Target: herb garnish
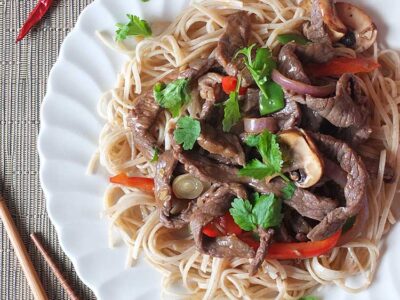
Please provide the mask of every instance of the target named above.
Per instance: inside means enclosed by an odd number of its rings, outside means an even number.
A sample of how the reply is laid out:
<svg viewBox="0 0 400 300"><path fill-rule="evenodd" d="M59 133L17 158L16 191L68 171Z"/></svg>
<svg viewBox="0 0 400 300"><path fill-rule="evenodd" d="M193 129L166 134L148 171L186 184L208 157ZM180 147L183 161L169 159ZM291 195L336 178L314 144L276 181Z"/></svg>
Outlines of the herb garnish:
<svg viewBox="0 0 400 300"><path fill-rule="evenodd" d="M249 231L255 230L258 227L267 228L279 226L282 220L282 216L281 212L282 206L281 200L273 194L263 195L256 193L254 195L254 205L248 200L240 198L236 198L232 203L232 208L229 210L236 224L244 230Z"/></svg>
<svg viewBox="0 0 400 300"><path fill-rule="evenodd" d="M260 111L261 115L264 115L279 111L284 108L285 104L284 99L284 94L281 86L272 81L271 76L272 71L276 68L276 63L273 58L271 51L267 48L257 48L255 59L252 58L252 51L256 45L254 44L249 47L241 49L236 55L241 54L245 56L245 64L261 92L260 103Z"/></svg>
<svg viewBox="0 0 400 300"><path fill-rule="evenodd" d="M125 40L128 36L140 36L147 37L152 35L152 31L150 26L147 21L141 19L137 16L129 14L127 14L129 21L127 24L117 23L116 38L117 41L121 41Z"/></svg>
<svg viewBox="0 0 400 300"><path fill-rule="evenodd" d="M200 134L201 130L201 126L199 121L187 116L179 118L177 122L175 131L174 132L174 136L175 140L178 144L182 144L184 150L191 150Z"/></svg>
<svg viewBox="0 0 400 300"><path fill-rule="evenodd" d="M171 113L173 117L179 116L182 107L189 102L191 98L190 93L188 86L189 80L187 79L178 79L166 85L162 83L157 83L153 89L155 101L162 107L168 109Z"/></svg>
<svg viewBox="0 0 400 300"><path fill-rule="evenodd" d="M224 109L223 130L225 132L229 132L233 126L234 125L240 120L241 116L239 104L238 100L239 96L239 91L241 84L241 79L239 76L239 80L237 82L236 89L235 91L230 93L229 98L224 104Z"/></svg>

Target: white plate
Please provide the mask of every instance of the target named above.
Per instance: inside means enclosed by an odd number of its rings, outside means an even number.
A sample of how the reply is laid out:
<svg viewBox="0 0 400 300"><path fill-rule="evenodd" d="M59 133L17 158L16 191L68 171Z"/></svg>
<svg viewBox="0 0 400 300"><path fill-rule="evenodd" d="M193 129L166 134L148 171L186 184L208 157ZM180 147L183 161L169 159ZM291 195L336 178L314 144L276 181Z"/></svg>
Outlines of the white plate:
<svg viewBox="0 0 400 300"><path fill-rule="evenodd" d="M60 56L49 77L47 95L42 105L41 118L42 123L39 139L39 150L41 161L41 182L47 201L48 213L57 230L62 248L72 261L80 278L91 288L99 299L159 299L161 276L143 261L130 270L125 268L127 249L122 245L114 249L109 249L107 238L107 222L99 217L102 210L102 196L106 185L107 175L102 173L91 176L84 175L91 156L96 149L98 135L102 127L102 121L96 112L96 106L101 94L113 86L116 76L125 58L106 48L95 36L95 31L99 29L112 32L117 22L125 20L125 14L132 13L150 20L171 19L176 15L188 4L189 0L152 0L146 3L136 0L97 0L87 7L81 15L74 30L68 35L61 49ZM396 226L387 240L388 249L383 257L375 282L368 291L355 296L347 294L334 287L322 290L325 299L400 299L400 287L396 284L400 275L400 239L394 238L400 234L400 227ZM400 1L386 0L378 1L374 0L362 1L355 1L370 9L375 8L374 15L383 40L388 41L390 46L400 48L400 22L397 14L400 10Z"/></svg>

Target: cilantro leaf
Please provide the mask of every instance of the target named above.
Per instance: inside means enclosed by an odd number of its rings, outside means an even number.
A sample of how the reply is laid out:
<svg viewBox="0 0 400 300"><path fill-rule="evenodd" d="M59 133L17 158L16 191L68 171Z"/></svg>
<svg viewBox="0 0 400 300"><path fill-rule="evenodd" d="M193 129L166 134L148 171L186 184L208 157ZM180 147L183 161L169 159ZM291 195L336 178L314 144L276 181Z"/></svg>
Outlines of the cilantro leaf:
<svg viewBox="0 0 400 300"><path fill-rule="evenodd" d="M279 226L282 220L282 213L281 215L282 204L280 200L273 194L265 195L260 195L256 192L255 197L254 206L250 201L239 198L234 199L231 205L232 207L229 211L237 225L244 230L251 231L259 227L266 229L272 227Z"/></svg>
<svg viewBox="0 0 400 300"><path fill-rule="evenodd" d="M177 122L177 126L174 132L174 138L178 144L183 144L183 150L191 150L200 134L201 130L201 126L199 121L187 116L185 117L181 117Z"/></svg>
<svg viewBox="0 0 400 300"><path fill-rule="evenodd" d="M154 154L152 159L151 162L157 162L159 158L159 149L155 147L154 148Z"/></svg>
<svg viewBox="0 0 400 300"><path fill-rule="evenodd" d="M241 116L239 104L238 99L239 95L239 91L241 84L241 79L239 76L239 81L238 79L236 89L235 91L230 93L229 98L224 104L224 109L223 130L224 132L228 132L231 130L232 126L236 124L241 118Z"/></svg>
<svg viewBox="0 0 400 300"><path fill-rule="evenodd" d="M161 107L166 108L170 111L173 117L177 117L180 112L182 107L189 102L191 98L188 86L190 80L186 79L178 79L166 85L162 83L158 83L154 86L153 90L154 94L154 97L156 101Z"/></svg>
<svg viewBox="0 0 400 300"><path fill-rule="evenodd" d="M137 16L129 14L127 14L129 21L127 24L117 23L116 26L117 27L116 34L116 40L119 41L125 40L128 36L140 36L147 37L152 35L152 31L147 21L141 19Z"/></svg>
<svg viewBox="0 0 400 300"><path fill-rule="evenodd" d="M282 220L282 216L281 212L282 208L282 204L279 198L277 198L274 194L262 195L260 196L257 192L255 195L255 204L253 208L252 212L256 218L256 223L266 229L267 228L279 226Z"/></svg>
<svg viewBox="0 0 400 300"><path fill-rule="evenodd" d="M319 299L315 296L310 296L312 295L308 296L304 296L299 299L300 300L317 300Z"/></svg>
<svg viewBox="0 0 400 300"><path fill-rule="evenodd" d="M258 160L259 159L254 159L248 163L245 167L239 170L239 175L241 176L245 176L254 178L260 180L265 178L266 177L274 175L275 173L274 169Z"/></svg>
<svg viewBox="0 0 400 300"><path fill-rule="evenodd" d="M260 111L261 115L269 114L283 109L285 105L283 89L280 86L272 81L271 76L272 71L276 68L276 63L273 58L271 51L267 48L258 48L256 51L255 60L252 59L252 54L255 44L254 44L246 48L241 49L235 56L241 54L245 56L245 65L250 72L255 82L260 89L261 93L260 102Z"/></svg>
<svg viewBox="0 0 400 300"><path fill-rule="evenodd" d="M295 42L296 44L303 45L310 43L310 41L304 37L300 35L296 34L282 34L277 36L277 40L282 44L287 44L291 42Z"/></svg>
<svg viewBox="0 0 400 300"><path fill-rule="evenodd" d="M245 142L248 146L257 148L257 149L261 156L263 161L262 162L256 159L252 161L239 171L240 176L249 176L258 179L262 179L268 176L272 176L281 172L283 163L282 154L279 144L277 141L277 136L266 130L264 132L258 135L252 135L247 138Z"/></svg>
<svg viewBox="0 0 400 300"><path fill-rule="evenodd" d="M296 190L296 187L294 183L292 182L288 182L284 188L282 190L282 195L283 199L288 200L290 200L293 196Z"/></svg>
<svg viewBox="0 0 400 300"><path fill-rule="evenodd" d="M256 229L256 222L255 218L252 213L252 205L250 201L239 198L235 198L231 205L232 207L229 211L233 218L236 224L244 230L249 231Z"/></svg>

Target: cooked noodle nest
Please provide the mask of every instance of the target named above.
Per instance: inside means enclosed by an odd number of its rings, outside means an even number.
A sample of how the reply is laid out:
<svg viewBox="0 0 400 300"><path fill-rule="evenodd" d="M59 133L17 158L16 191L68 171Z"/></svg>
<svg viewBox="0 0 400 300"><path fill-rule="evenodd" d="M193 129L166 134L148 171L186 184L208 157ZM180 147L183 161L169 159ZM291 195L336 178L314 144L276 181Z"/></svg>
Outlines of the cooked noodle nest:
<svg viewBox="0 0 400 300"><path fill-rule="evenodd" d="M223 298L238 299L296 299L308 293L317 286L332 283L349 292L357 292L367 288L372 282L377 266L380 250L380 241L397 220L390 209L397 193L398 173L393 184L387 184L382 180L386 161L399 170L399 143L400 59L397 53L391 50L380 50L376 44L370 52L382 65L381 69L358 77L363 91L371 100L374 108L372 122L373 133L370 142L359 149L365 156L380 159L379 176L368 184L369 220L363 236L334 249L329 255L298 261L265 260L256 276L248 277L249 259L238 258L230 260L210 257L197 252L188 230L167 229L160 224L156 201L153 196L134 189L111 184L104 195L105 215L110 219L110 237L112 243L117 229L130 249L128 263L132 265L139 255L144 255L150 264L163 273L162 294L176 299L214 299ZM118 44L118 49L130 56L118 77L116 87L104 94L99 103L98 112L106 121L99 140L99 148L94 158L113 175L123 172L134 175L154 177L156 167L135 149L130 130L127 125L127 117L138 94L149 89L160 80L167 80L194 59L211 56L226 23L227 16L241 9L252 14L252 41L274 48L278 33L299 32L301 24L308 19L306 11L291 0L230 1L207 1L197 2L182 12L162 34L138 42L135 51ZM159 146L168 149L171 143L165 138L171 118L169 112L164 112L155 132ZM198 117L201 107L199 100L194 96L186 111L191 117ZM335 48L338 55L356 57L354 51L346 48ZM353 276L361 277L358 286L348 286L346 279ZM89 171L94 168L94 160Z"/></svg>

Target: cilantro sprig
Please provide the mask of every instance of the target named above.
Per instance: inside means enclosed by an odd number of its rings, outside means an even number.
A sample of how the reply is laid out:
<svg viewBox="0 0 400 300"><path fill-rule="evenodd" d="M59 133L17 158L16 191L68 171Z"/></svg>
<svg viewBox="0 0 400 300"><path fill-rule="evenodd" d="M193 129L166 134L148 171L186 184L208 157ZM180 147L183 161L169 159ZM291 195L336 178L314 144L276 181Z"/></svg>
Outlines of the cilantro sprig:
<svg viewBox="0 0 400 300"><path fill-rule="evenodd" d="M116 24L117 29L116 32L116 39L117 41L121 41L125 40L128 36L140 36L147 37L152 35L152 31L150 26L147 21L141 19L137 16L129 14L127 14L128 19L129 19L128 23L125 24L119 23Z"/></svg>
<svg viewBox="0 0 400 300"><path fill-rule="evenodd" d="M168 109L174 117L177 117L180 113L182 107L190 101L190 92L188 87L189 81L188 79L178 79L166 85L162 83L157 83L153 89L155 101L162 107Z"/></svg>
<svg viewBox="0 0 400 300"><path fill-rule="evenodd" d="M195 143L201 132L201 126L199 121L187 116L186 117L182 117L177 121L176 128L174 132L174 138L177 143L183 145L183 150L189 150L193 149Z"/></svg>
<svg viewBox="0 0 400 300"><path fill-rule="evenodd" d="M247 176L255 178L260 180L266 177L271 176L278 174L281 175L282 168L283 162L282 153L279 144L277 140L278 137L266 130L264 132L258 135L252 135L247 138L245 142L248 146L256 148L262 157L262 161L254 159L238 172L242 176Z"/></svg>
<svg viewBox="0 0 400 300"><path fill-rule="evenodd" d="M257 227L261 227L265 229L279 226L282 220L282 201L273 194L263 195L256 193L254 195L254 205L249 200L236 197L232 203L232 208L229 210L236 224L244 230L249 231L255 230Z"/></svg>
<svg viewBox="0 0 400 300"><path fill-rule="evenodd" d="M241 78L238 79L235 91L230 93L229 98L224 104L224 109L223 130L225 132L229 132L234 125L241 119L241 116L239 104L239 91L241 84Z"/></svg>
<svg viewBox="0 0 400 300"><path fill-rule="evenodd" d="M271 73L276 67L276 63L272 56L271 51L267 48L257 48L254 61L252 57L253 50L256 45L254 44L250 46L242 49L235 56L244 55L244 62L247 68L250 72L255 82L260 89L261 93L260 102L260 111L261 115L271 114L280 110L285 106L283 89L271 79Z"/></svg>

